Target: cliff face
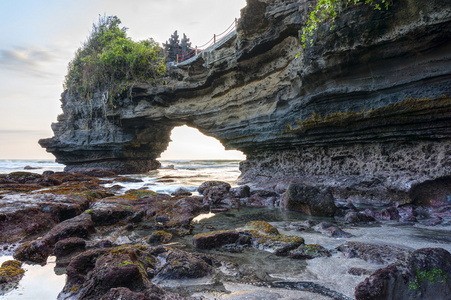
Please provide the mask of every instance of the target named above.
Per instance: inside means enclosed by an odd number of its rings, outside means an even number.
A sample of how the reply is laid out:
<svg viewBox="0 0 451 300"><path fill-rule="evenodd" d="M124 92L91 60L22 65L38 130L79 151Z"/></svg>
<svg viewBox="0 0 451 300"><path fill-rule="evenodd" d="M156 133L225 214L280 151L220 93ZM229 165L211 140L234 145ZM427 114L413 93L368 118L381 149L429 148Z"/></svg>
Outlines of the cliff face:
<svg viewBox="0 0 451 300"><path fill-rule="evenodd" d="M160 166L156 158L166 149L172 127L185 124L219 140L229 149L239 149L248 156L241 165L241 182L275 183L295 179L333 187L337 197L365 200L409 201L414 189L418 194L434 180L445 182L444 187L451 185L451 95L451 2L444 0L398 0L386 11L377 11L365 5L350 6L337 18L335 31L329 31L326 24L318 32L314 46L306 49L299 58L295 58L301 49L298 33L307 19L310 1L248 0L247 7L243 9L236 33L223 43L191 60L170 69L166 86L141 85L133 87L131 97L125 96L112 108L98 92L91 101L79 103L67 92L62 95L63 114L52 127L56 136L39 142L69 169L86 168L106 168L122 173L145 172ZM451 194L450 189L441 192L441 198Z"/></svg>

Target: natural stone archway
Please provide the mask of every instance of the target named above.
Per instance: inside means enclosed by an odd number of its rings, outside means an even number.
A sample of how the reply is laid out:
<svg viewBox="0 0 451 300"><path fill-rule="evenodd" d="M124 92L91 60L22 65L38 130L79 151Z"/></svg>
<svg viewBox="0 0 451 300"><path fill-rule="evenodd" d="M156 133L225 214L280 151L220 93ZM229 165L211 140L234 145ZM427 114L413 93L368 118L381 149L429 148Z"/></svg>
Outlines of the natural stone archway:
<svg viewBox="0 0 451 300"><path fill-rule="evenodd" d="M219 140L228 149L238 149L247 155L247 160L241 164L241 180L264 183L285 182L293 179L332 187L336 197L370 201L377 199L402 202L409 201L408 191L416 184L451 175L451 7L450 1L398 0L386 11L377 11L365 4L348 8L337 18L335 31L320 27L316 44L303 52L300 58L295 58L300 50L299 32L307 18L309 1L248 0L248 7L242 11L236 34L220 45L179 66L170 68L166 85L156 86L149 84L135 85L131 92L133 97L122 97L113 107L103 103L100 92L88 103L80 103L67 93L62 95L63 113L52 126L56 136L39 142L69 169L101 167L124 173L144 172L159 165L156 159L166 149L172 127L185 124ZM255 12L265 19L255 23Z"/></svg>
<svg viewBox="0 0 451 300"><path fill-rule="evenodd" d="M225 150L223 145L217 140L212 137L206 136L196 129L185 125L175 127L171 132L171 140L166 150L160 155L160 160L238 160L245 160L245 156L242 152L234 150Z"/></svg>

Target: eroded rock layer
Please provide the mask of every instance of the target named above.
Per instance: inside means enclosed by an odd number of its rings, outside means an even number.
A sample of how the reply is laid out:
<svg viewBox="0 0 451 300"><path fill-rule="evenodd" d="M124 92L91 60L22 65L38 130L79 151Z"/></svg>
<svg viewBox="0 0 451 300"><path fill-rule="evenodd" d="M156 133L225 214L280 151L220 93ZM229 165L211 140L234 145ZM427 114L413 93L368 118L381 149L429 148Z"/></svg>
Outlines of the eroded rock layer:
<svg viewBox="0 0 451 300"><path fill-rule="evenodd" d="M52 127L56 136L39 142L69 169L102 168L124 173L146 172L159 166L157 159L167 146L172 128L184 124L197 128L206 135L216 137L229 149L239 149L247 155L247 160L241 164L242 182L272 183L294 179L332 187L336 197L386 201L408 201L410 188L427 181L442 180L451 174L451 3L447 0L395 0L388 10L378 11L367 5L356 5L346 8L337 19L335 30L329 31L330 23L320 28L315 37L315 44L303 51L299 58L295 58L300 50L299 31L306 22L311 1L249 0L242 12L236 33L220 44L192 59L171 68L165 85L143 84L136 86L111 106L99 90L90 102L76 101L77 97L65 91L62 96L63 113ZM440 194L447 199L451 192L445 191Z"/></svg>

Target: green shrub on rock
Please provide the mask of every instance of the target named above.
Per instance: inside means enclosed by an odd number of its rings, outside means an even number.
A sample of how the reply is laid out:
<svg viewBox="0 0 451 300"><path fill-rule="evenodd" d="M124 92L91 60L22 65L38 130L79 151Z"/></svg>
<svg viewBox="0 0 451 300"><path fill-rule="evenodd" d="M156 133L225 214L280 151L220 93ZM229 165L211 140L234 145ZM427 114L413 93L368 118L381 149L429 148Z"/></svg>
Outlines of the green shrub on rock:
<svg viewBox="0 0 451 300"><path fill-rule="evenodd" d="M141 82L150 82L166 74L165 60L163 51L157 43L151 39L138 42L134 42L127 36L125 27L120 28L121 20L115 16L105 16L99 18L98 24L94 24L91 32L87 40L77 51L74 58L69 64L64 86L68 91L79 96L83 100L90 99L96 91L102 92L105 99L112 100L135 84Z"/></svg>

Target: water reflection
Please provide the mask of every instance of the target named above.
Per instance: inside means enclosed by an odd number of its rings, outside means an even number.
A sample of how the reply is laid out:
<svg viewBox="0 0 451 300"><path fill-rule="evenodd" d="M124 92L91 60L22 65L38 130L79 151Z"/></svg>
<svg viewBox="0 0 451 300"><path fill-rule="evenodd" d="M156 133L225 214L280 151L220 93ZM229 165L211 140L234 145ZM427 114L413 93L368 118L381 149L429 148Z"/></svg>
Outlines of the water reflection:
<svg viewBox="0 0 451 300"><path fill-rule="evenodd" d="M43 300L56 299L59 293L65 285L66 277L65 273L56 268L56 258L52 256L48 260L46 266L24 264L25 274L17 288L1 296L1 300L17 300L24 299ZM5 261L13 259L11 256L2 256L0 259L0 264Z"/></svg>

